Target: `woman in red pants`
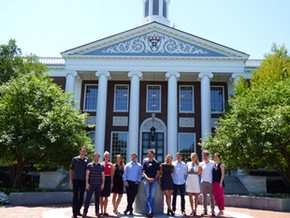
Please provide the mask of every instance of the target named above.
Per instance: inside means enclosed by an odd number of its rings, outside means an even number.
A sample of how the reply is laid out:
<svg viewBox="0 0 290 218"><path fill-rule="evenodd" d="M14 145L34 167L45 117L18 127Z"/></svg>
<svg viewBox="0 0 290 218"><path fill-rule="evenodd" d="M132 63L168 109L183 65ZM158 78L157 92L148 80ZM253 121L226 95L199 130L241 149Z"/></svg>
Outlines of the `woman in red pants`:
<svg viewBox="0 0 290 218"><path fill-rule="evenodd" d="M217 216L220 216L224 214L224 186L225 188L224 181L224 177L225 173L224 166L221 162L220 164L220 156L217 152L216 154L215 152L214 157L215 164L212 171L213 179L213 192L216 203L219 209L219 214L218 212Z"/></svg>

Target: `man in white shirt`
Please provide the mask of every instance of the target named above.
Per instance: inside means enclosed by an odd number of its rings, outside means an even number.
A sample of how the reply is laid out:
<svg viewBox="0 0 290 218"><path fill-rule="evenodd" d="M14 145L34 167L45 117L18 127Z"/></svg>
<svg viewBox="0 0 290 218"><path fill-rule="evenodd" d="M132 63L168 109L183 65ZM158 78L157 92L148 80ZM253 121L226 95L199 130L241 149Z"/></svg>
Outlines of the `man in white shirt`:
<svg viewBox="0 0 290 218"><path fill-rule="evenodd" d="M173 176L173 180L174 186L173 193L172 208L175 213L176 209L176 200L178 191L179 189L181 201L181 211L183 216L186 216L185 209L185 177L187 173L187 169L186 165L182 160L182 154L179 152L177 152L176 157L177 161L173 162L174 169Z"/></svg>
<svg viewBox="0 0 290 218"><path fill-rule="evenodd" d="M212 185L212 171L214 164L214 162L209 159L209 152L207 151L203 151L203 162L200 163L201 169L202 167L201 181L203 200L204 213L202 215L207 215L207 194L208 192L210 196L211 208L212 216L215 216L214 207L214 199Z"/></svg>

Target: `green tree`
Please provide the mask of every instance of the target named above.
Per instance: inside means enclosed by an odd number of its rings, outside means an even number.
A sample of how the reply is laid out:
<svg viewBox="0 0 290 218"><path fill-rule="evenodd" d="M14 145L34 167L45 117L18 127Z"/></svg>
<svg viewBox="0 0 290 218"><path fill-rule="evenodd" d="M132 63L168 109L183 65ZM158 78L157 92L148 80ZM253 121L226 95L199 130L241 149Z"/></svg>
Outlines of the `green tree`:
<svg viewBox="0 0 290 218"><path fill-rule="evenodd" d="M231 108L219 121L215 136L208 135L208 138L202 145L204 149L208 149L211 153L219 152L228 170L233 170L240 168L247 170L260 167L271 169L277 169L281 175L287 187L290 188L290 91L290 58L284 46L279 47L273 45L271 54L266 55L260 67L254 71L250 83L240 77L235 87L235 96L230 100L231 104Z"/></svg>
<svg viewBox="0 0 290 218"><path fill-rule="evenodd" d="M23 59L21 56L21 49L18 48L15 41L15 40L10 39L7 45L3 44L4 45L0 45L0 84L7 82L9 79L18 75L17 69L19 69L22 65L23 67Z"/></svg>
<svg viewBox="0 0 290 218"><path fill-rule="evenodd" d="M28 72L32 71L39 72L41 73L46 71L47 70L46 66L38 62L38 58L36 56L32 55L26 56L22 56L22 54L21 49L17 47L16 42L16 41L12 39L6 44L0 45L0 85L9 81L9 79L17 77L18 75L30 73Z"/></svg>
<svg viewBox="0 0 290 218"><path fill-rule="evenodd" d="M91 141L86 132L84 122L85 118L85 114L81 114L78 110L72 108L73 103L70 95L63 92L60 87L53 83L49 75L44 72L48 70L44 65L37 63L35 57L24 57L20 65L12 70L18 74L7 79L5 83L0 86L0 161L10 165L11 178L13 183L13 187L17 187L21 186L25 175L24 170L30 167L40 167L46 165L53 167L61 167L68 168L72 156L78 153L80 147L84 145L91 149ZM12 62L9 66L15 66Z"/></svg>

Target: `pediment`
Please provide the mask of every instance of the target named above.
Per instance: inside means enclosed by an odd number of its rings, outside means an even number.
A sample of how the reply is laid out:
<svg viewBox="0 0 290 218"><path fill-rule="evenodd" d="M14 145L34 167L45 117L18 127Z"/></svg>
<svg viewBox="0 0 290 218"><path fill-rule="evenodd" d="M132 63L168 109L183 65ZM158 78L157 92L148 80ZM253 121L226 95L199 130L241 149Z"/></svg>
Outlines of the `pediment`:
<svg viewBox="0 0 290 218"><path fill-rule="evenodd" d="M111 56L120 57L181 57L204 58L242 58L247 59L249 55L238 51L201 38L175 29L158 23L153 22L149 24L112 36L66 51L61 54L65 56L102 57L113 57Z"/></svg>

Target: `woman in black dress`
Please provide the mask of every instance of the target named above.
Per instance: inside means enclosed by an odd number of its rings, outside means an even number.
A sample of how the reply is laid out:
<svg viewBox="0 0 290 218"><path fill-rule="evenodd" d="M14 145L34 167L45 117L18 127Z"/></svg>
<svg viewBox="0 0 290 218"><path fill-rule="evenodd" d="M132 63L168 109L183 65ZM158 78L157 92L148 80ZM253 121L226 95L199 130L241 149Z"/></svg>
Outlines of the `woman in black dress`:
<svg viewBox="0 0 290 218"><path fill-rule="evenodd" d="M111 173L111 185L113 196L112 200L113 206L113 211L118 217L120 214L118 211L118 207L121 201L123 193L123 182L124 166L123 162L122 157L121 155L117 155L116 158L116 162L113 166ZM118 199L117 197L118 195Z"/></svg>
<svg viewBox="0 0 290 218"><path fill-rule="evenodd" d="M174 213L171 208L171 197L173 188L173 184L172 175L174 168L172 164L172 160L173 158L171 154L168 154L165 159L165 163L161 164L160 169L160 173L161 177L160 181L161 187L166 198L166 203L168 208L167 213L167 215L171 215L174 216Z"/></svg>

